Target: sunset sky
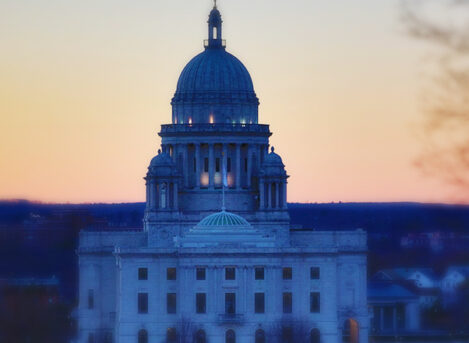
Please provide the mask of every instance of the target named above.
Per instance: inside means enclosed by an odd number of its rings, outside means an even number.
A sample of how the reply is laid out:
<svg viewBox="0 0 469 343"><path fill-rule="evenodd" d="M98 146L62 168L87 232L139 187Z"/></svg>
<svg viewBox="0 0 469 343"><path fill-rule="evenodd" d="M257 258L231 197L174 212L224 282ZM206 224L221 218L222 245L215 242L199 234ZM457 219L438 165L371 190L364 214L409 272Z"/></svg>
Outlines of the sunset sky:
<svg viewBox="0 0 469 343"><path fill-rule="evenodd" d="M115 202L144 201L145 192L143 176L160 143L157 133L161 124L171 122L170 102L179 74L186 63L202 49L207 32L206 21L212 5L210 0L1 0L0 8L0 199L19 198L49 202ZM409 38L402 27L399 0L296 0L219 0L228 51L237 56L250 71L260 102L260 122L270 124L273 134L271 142L283 159L290 177L288 198L289 202L386 201L456 202L460 200L454 189L433 178L424 175L413 164L422 148L419 131L428 47Z"/></svg>

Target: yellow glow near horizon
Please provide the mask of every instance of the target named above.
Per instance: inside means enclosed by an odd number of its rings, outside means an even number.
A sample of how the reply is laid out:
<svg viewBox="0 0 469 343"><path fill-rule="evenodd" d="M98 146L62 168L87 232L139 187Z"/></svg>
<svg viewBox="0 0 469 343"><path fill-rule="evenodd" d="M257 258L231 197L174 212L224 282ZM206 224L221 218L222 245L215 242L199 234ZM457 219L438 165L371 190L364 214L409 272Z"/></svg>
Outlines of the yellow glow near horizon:
<svg viewBox="0 0 469 343"><path fill-rule="evenodd" d="M0 4L0 126L0 198L25 198L50 202L110 202L143 201L145 194L143 176L160 143L157 133L161 124L171 122L170 100L175 90L179 74L186 63L202 49L207 33L206 21L211 5L210 1L172 0L144 1L114 0L67 2L56 0L41 1L3 0ZM415 128L420 122L419 92L422 86L420 74L425 49L407 38L402 32L399 20L398 0L360 0L343 2L299 0L294 3L277 0L239 1L222 1L219 6L224 21L223 38L227 40L227 50L242 60L250 72L261 104L259 123L271 124L271 143L282 157L289 175L288 201L294 202L363 201L421 201L442 202L463 201L452 194L452 189L433 179L424 177L412 164L421 147Z"/></svg>

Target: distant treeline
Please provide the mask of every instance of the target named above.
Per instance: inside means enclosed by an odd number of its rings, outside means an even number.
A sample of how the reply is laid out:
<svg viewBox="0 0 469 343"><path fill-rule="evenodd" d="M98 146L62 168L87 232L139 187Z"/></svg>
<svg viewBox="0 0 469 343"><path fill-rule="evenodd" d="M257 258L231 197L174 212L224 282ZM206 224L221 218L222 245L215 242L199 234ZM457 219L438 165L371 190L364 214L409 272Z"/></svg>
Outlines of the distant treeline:
<svg viewBox="0 0 469 343"><path fill-rule="evenodd" d="M448 265L466 264L469 259L468 243L469 233L469 206L438 205L413 203L330 203L326 204L288 204L293 228L315 230L351 230L359 228L368 231L368 270L370 275L380 269L407 266L431 266L442 272ZM78 232L83 229L95 230L142 229L142 221L145 203L99 204L47 204L24 201L2 201L0 205L0 278L35 277L50 277L54 275L60 280L62 293L71 302L76 301ZM436 250L431 246L423 244L402 248L401 238L411 235L439 231L443 234L454 234L455 238L445 241L442 250Z"/></svg>
<svg viewBox="0 0 469 343"><path fill-rule="evenodd" d="M310 204L290 203L289 208L292 224L298 227L320 230L347 230L359 228L363 229L370 233L412 233L441 231L446 232L469 233L469 206L461 205L428 204L416 203L330 203ZM145 203L95 204L48 204L23 201L0 201L0 225L20 225L38 216L45 218L67 212L85 215L106 221L110 227L126 227L141 228Z"/></svg>

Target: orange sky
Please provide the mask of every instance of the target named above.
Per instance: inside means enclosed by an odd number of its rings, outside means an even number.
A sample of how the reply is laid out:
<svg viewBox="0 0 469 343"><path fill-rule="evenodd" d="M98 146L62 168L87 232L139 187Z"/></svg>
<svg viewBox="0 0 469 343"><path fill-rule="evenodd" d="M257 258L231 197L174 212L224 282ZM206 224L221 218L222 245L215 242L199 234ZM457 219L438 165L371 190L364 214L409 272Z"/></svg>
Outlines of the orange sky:
<svg viewBox="0 0 469 343"><path fill-rule="evenodd" d="M23 198L51 202L123 202L144 200L144 176L151 157L156 154L160 141L157 133L161 124L171 122L170 102L180 72L189 59L202 49L210 1L175 0L86 0L71 2L59 0L3 0L0 4L0 121L0 198ZM260 123L269 123L274 134L271 141L283 158L289 175L289 202L370 201L411 201L452 202L460 200L453 189L436 180L424 176L412 164L422 147L417 135L421 116L420 93L424 84L422 73L427 49L405 36L399 21L399 0L373 0L335 1L226 0L218 2L224 21L224 33L229 51L241 59L251 73L260 102Z"/></svg>

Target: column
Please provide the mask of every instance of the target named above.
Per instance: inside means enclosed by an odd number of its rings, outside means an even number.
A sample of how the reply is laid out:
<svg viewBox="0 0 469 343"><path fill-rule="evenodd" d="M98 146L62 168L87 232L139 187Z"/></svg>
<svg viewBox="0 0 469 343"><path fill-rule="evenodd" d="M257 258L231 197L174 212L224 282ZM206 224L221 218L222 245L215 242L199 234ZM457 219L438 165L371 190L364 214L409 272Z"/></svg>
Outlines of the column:
<svg viewBox="0 0 469 343"><path fill-rule="evenodd" d="M189 146L188 144L184 144L183 146L182 144L183 152L183 171L184 183L185 187L188 187L189 185L189 177L188 168L189 164L188 157L188 150Z"/></svg>
<svg viewBox="0 0 469 343"><path fill-rule="evenodd" d="M277 181L275 184L275 206L276 208L280 208L279 201L280 197L280 193L279 188L280 185Z"/></svg>
<svg viewBox="0 0 469 343"><path fill-rule="evenodd" d="M264 160L264 151L263 146L264 145L260 144L256 147L258 148L259 156L258 160L259 165L258 167L260 171L260 168Z"/></svg>
<svg viewBox="0 0 469 343"><path fill-rule="evenodd" d="M247 188L250 189L251 185L252 164L252 152L251 145L248 145L247 154L248 169L247 172Z"/></svg>
<svg viewBox="0 0 469 343"><path fill-rule="evenodd" d="M272 208L272 183L267 183L267 187L268 195L266 207L268 208Z"/></svg>
<svg viewBox="0 0 469 343"><path fill-rule="evenodd" d="M287 184L286 180L285 180L282 185L283 189L283 209L287 209Z"/></svg>
<svg viewBox="0 0 469 343"><path fill-rule="evenodd" d="M173 193L174 191L173 198L173 208L174 210L178 210L178 184L179 183L175 182L173 184Z"/></svg>
<svg viewBox="0 0 469 343"><path fill-rule="evenodd" d="M151 187L151 183L149 179L147 179L146 182L146 207L147 209L151 209L151 196L152 192Z"/></svg>
<svg viewBox="0 0 469 343"><path fill-rule="evenodd" d="M214 145L213 143L209 143L209 188L212 189L214 188Z"/></svg>
<svg viewBox="0 0 469 343"><path fill-rule="evenodd" d="M240 295L242 302L242 312L240 313L244 313L246 316L248 312L248 299L251 299L251 295L250 291L248 294L248 288L247 279L248 271L247 273L248 268L247 266L243 266L242 268L243 272L243 281L242 279L243 285L243 291Z"/></svg>
<svg viewBox="0 0 469 343"><path fill-rule="evenodd" d="M265 180L261 179L259 185L259 195L260 199L259 200L259 207L260 209L264 209L265 205L265 188L264 181Z"/></svg>
<svg viewBox="0 0 469 343"><path fill-rule="evenodd" d="M201 163L200 158L200 143L195 143L195 173L196 187L199 188L200 188L200 176L201 178L200 167Z"/></svg>
<svg viewBox="0 0 469 343"><path fill-rule="evenodd" d="M240 175L241 177L241 153L240 148L241 148L240 144L235 144L236 150L236 189L240 189L241 187L241 183L240 185L241 180Z"/></svg>

